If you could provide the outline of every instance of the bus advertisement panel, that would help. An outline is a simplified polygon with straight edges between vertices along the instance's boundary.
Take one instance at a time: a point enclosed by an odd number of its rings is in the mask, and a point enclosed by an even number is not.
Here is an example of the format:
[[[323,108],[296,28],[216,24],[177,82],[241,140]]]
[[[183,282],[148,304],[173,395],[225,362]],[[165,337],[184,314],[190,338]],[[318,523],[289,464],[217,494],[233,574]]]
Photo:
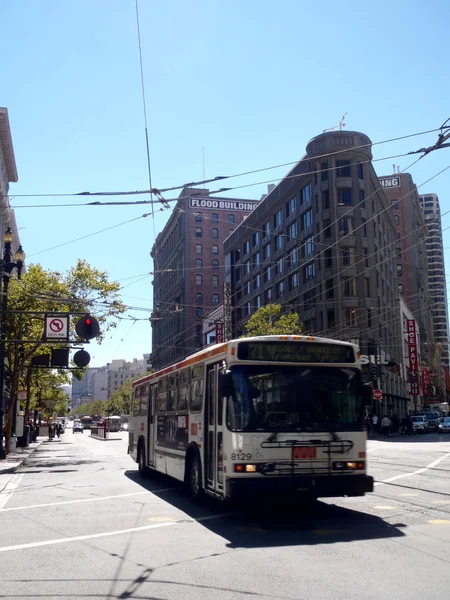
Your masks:
[[[206,493],[221,498],[230,499],[251,494],[283,494],[305,491],[314,496],[357,496],[373,490],[373,479],[366,474],[366,434],[364,424],[364,409],[372,390],[363,384],[358,346],[345,342],[309,336],[262,336],[231,341],[206,348],[178,363],[134,382],[129,429],[129,452],[143,472],[148,469],[160,471],[185,482],[194,496]]]

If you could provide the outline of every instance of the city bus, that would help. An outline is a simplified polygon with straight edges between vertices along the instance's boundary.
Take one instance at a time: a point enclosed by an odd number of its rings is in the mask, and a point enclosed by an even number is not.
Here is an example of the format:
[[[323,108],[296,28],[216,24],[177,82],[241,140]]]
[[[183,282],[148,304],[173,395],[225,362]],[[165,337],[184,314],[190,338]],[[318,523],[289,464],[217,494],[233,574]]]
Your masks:
[[[237,339],[211,346],[177,363],[133,382],[132,403],[129,419],[129,439],[128,452],[137,463],[142,473],[157,471],[184,482],[195,499],[205,493],[227,501],[242,497],[303,493],[314,497],[361,496],[373,490],[373,478],[366,473],[366,433],[364,425],[365,404],[371,404],[371,388],[363,383],[358,346],[347,342],[310,336],[280,335]]]

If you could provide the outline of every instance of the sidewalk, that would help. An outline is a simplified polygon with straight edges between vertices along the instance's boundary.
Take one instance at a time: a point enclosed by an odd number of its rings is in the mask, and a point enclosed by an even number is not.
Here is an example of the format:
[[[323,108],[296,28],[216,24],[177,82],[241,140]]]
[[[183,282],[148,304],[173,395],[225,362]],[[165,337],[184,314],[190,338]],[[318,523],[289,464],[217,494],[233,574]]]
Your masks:
[[[9,473],[15,472],[27,459],[42,443],[44,439],[42,436],[41,439],[25,448],[17,448],[15,452],[12,452],[8,454],[5,460],[0,460],[0,474]]]

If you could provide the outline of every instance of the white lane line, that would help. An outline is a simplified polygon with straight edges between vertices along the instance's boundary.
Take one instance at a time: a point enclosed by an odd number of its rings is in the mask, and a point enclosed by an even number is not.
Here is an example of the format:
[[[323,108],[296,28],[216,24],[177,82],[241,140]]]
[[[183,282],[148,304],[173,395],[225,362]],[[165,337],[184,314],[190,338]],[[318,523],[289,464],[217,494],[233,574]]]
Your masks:
[[[371,448],[367,450],[366,449],[366,453],[372,452],[376,450],[381,449],[384,447],[382,446],[379,446]]]
[[[34,548],[65,543],[89,540],[131,533],[175,525],[177,521],[172,522],[167,522],[132,528],[102,533],[63,538],[23,544],[0,547],[0,553],[14,550],[18,550]]]
[[[152,491],[147,491],[115,495],[104,497],[98,497],[65,501],[24,506],[7,508],[6,509],[2,508],[1,501],[2,495],[0,495],[0,508],[1,512],[23,510],[30,510],[36,508],[40,508],[53,506],[57,506],[89,502],[102,501],[113,499],[152,494],[160,493],[173,490],[175,488],[165,488]]]
[[[0,511],[7,510],[3,508],[19,485],[24,475],[25,474],[14,474],[8,483],[0,494]]]
[[[405,473],[391,477],[380,482],[375,482],[375,485],[380,485],[398,480],[404,478],[409,477],[423,473],[430,469],[434,468],[437,465],[449,457],[450,457],[450,453],[442,456],[431,463],[425,467],[414,471],[413,472]]]

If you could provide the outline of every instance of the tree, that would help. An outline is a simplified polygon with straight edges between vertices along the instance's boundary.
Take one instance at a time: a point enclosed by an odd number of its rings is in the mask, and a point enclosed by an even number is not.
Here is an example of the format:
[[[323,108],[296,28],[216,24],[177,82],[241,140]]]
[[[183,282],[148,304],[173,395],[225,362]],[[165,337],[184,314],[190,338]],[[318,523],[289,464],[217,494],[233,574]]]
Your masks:
[[[116,414],[121,415],[123,414],[128,415],[130,412],[132,388],[132,382],[142,376],[136,376],[138,377],[131,378],[127,380],[116,390],[112,393],[110,398],[107,402],[107,409],[110,415]]]
[[[101,332],[97,339],[101,343],[106,331],[117,326],[118,318],[125,308],[119,297],[120,283],[110,282],[107,273],[92,267],[84,260],[79,259],[76,265],[65,274],[45,269],[39,264],[28,265],[27,271],[20,280],[11,279],[8,294],[7,339],[15,343],[6,343],[5,353],[10,385],[10,391],[7,406],[6,450],[8,453],[12,427],[14,399],[31,359],[38,349],[40,353],[50,353],[52,348],[61,347],[55,345],[38,343],[34,344],[27,343],[22,345],[16,342],[20,340],[39,340],[43,338],[45,312],[71,313],[71,331],[80,317],[72,313],[92,313],[100,323]],[[49,392],[55,400],[62,401],[56,388],[51,386]],[[14,311],[25,311],[32,314],[19,313]]]
[[[275,304],[269,304],[257,310],[250,318],[248,322],[245,326],[247,333],[244,337],[250,337],[266,335],[278,335],[301,334],[304,332],[297,313],[290,312],[285,314],[281,314],[282,309],[281,305]]]

